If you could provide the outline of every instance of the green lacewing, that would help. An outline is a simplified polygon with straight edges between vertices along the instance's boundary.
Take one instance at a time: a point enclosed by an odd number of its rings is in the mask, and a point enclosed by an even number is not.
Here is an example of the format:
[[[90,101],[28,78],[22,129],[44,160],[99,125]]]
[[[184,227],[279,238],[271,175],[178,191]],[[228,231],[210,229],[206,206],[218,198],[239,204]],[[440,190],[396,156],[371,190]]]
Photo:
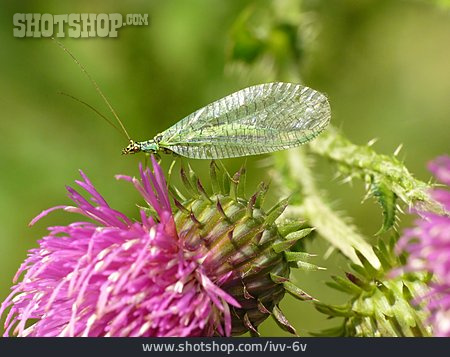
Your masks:
[[[150,140],[137,142],[131,140],[128,146],[122,150],[122,154],[133,154],[141,151],[149,153],[170,152],[186,157],[196,159],[219,159],[262,154],[286,149],[298,146],[311,140],[324,130],[330,120],[331,115],[330,106],[325,95],[310,88],[297,84],[276,82],[252,86],[241,90],[216,101],[194,112]]]
[[[278,82],[261,84],[243,89],[211,103],[189,115],[152,139],[144,141],[135,141],[131,139],[120,119],[95,81],[71,52],[56,40],[59,46],[72,57],[106,103],[129,141],[129,145],[122,150],[122,154],[133,154],[139,152],[158,154],[162,152],[175,154],[194,159],[220,159],[263,154],[296,147],[313,139],[325,129],[330,121],[331,115],[330,105],[325,95],[313,89],[298,84]],[[113,126],[118,129],[110,120],[87,103],[65,94],[89,107]]]

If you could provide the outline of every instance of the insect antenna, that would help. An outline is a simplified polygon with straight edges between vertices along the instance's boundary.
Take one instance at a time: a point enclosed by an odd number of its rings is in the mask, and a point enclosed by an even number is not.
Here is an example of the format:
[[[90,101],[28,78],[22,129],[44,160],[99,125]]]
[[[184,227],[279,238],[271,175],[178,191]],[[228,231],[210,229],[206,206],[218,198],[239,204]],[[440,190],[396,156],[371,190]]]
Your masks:
[[[106,97],[101,90],[97,83],[90,75],[85,68],[72,53],[72,52],[68,50],[65,46],[54,38],[52,38],[61,49],[69,55],[72,59],[79,67],[89,80],[99,94],[107,105],[109,109],[114,116],[117,121],[120,125],[121,128],[129,140],[131,139],[128,133],[119,117],[114,109]],[[93,109],[90,105],[81,101],[84,104]],[[98,111],[94,109],[95,112],[99,113]]]
[[[119,127],[115,124],[107,117],[100,112],[95,108],[89,104],[80,99],[73,96],[67,93],[63,92],[58,92],[58,94],[65,96],[74,100],[75,101],[84,105],[95,112],[98,115],[102,118],[115,129],[122,135],[125,135],[123,131],[121,131]]]

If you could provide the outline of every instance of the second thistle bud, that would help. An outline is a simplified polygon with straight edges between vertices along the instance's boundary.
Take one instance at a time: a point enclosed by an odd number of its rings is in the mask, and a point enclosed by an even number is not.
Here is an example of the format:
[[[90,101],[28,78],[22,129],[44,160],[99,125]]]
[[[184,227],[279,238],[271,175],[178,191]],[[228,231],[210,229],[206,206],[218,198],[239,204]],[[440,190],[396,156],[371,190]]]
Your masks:
[[[271,314],[281,327],[292,333],[296,333],[277,305],[287,291],[303,301],[313,299],[289,281],[291,266],[315,269],[315,266],[300,260],[307,258],[307,253],[291,252],[290,249],[297,241],[311,232],[311,228],[302,229],[301,223],[278,226],[275,222],[287,206],[287,201],[282,201],[267,212],[261,207],[268,187],[262,183],[255,194],[246,200],[243,193],[243,182],[245,178],[245,169],[241,169],[231,178],[227,172],[221,174],[213,161],[211,165],[212,194],[207,193],[200,181],[191,169],[181,171],[181,177],[190,197],[186,198],[171,187],[171,191],[178,197],[175,201],[178,210],[175,214],[175,221],[179,237],[183,243],[185,254],[198,255],[210,278],[224,290],[239,302],[240,308],[232,307],[232,331],[235,336],[249,331],[253,334],[258,334],[257,327]]]

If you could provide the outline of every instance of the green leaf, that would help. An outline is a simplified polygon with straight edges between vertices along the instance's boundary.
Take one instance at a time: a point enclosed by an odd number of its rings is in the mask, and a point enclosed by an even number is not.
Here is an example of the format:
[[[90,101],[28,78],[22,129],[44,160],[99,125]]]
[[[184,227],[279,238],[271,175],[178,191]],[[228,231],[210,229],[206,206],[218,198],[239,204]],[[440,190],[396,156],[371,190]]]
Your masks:
[[[265,225],[268,226],[272,225],[276,220],[284,211],[288,205],[288,199],[283,199],[271,208],[268,213],[265,221]]]
[[[290,266],[293,266],[301,270],[306,271],[313,271],[326,270],[325,268],[318,266],[314,264],[309,263],[302,261],[296,261],[298,262],[294,262],[290,263],[293,264]]]
[[[293,262],[304,261],[302,262],[309,260],[309,258],[316,256],[315,255],[304,252],[298,252],[286,251],[284,254],[287,261],[289,262]]]
[[[382,208],[383,216],[383,222],[382,226],[376,234],[377,236],[385,232],[394,227],[395,222],[396,218],[396,204],[397,196],[393,191],[389,189],[388,185],[381,179],[377,179],[372,176],[371,191],[372,195],[377,199]]]
[[[332,305],[326,304],[319,302],[315,302],[314,304],[317,310],[320,312],[330,316],[341,317],[350,317],[354,316],[354,313],[345,305]]]
[[[365,274],[366,277],[372,278],[377,277],[381,271],[382,270],[375,269],[367,259],[366,259],[364,255],[357,250],[355,252],[357,255],[363,266],[366,273]],[[354,268],[354,266],[351,267]]]
[[[289,281],[289,279],[275,274],[274,273],[270,273],[270,277],[272,281],[276,284],[282,284],[287,281]]]
[[[293,232],[295,232],[301,229],[301,228],[305,228],[305,221],[295,220],[287,222],[285,222],[281,223],[278,227],[278,232],[279,230],[280,235],[284,237]]]
[[[189,165],[187,173],[186,170],[184,167],[181,168],[180,173],[181,179],[185,188],[188,192],[191,197],[199,197],[199,193],[196,186],[196,183],[192,184],[190,172],[192,170]]]
[[[299,240],[305,237],[309,234],[315,229],[313,228],[307,228],[299,231],[288,234],[285,238],[285,240],[273,244],[272,248],[273,248],[275,252],[279,253],[288,249],[293,245]]]
[[[358,264],[351,263],[350,266],[359,276],[360,278],[364,278],[361,280],[367,279],[371,279],[372,277],[366,270],[365,268]]]
[[[352,282],[347,278],[343,278],[339,276],[332,276],[332,278],[335,282],[341,289],[339,290],[352,294],[360,294],[363,290],[357,285]]]
[[[284,289],[294,297],[299,300],[303,301],[312,300],[316,300],[311,296],[298,287],[290,281],[287,281],[283,283],[283,285]]]

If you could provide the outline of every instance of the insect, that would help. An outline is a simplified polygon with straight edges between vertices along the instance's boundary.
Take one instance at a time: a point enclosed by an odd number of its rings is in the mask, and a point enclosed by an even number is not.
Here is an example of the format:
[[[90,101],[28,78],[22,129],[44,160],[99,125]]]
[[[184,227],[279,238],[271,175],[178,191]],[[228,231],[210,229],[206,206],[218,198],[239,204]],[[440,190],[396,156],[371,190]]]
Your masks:
[[[330,105],[325,95],[313,89],[298,84],[277,82],[257,85],[243,89],[211,103],[189,115],[152,139],[144,141],[135,141],[131,139],[116,113],[94,80],[74,56],[61,44],[57,42],[62,49],[70,55],[89,79],[106,103],[118,122],[129,141],[128,145],[122,150],[122,154],[134,154],[140,152],[159,154],[160,152],[171,153],[194,159],[219,159],[255,155],[278,151],[298,146],[312,140],[324,130],[330,121],[331,115]],[[88,104],[69,95],[68,96],[89,107],[118,129],[112,122]]]
[[[185,157],[197,159],[220,159],[268,153],[298,146],[315,138],[329,124],[331,113],[327,98],[322,94],[310,88],[297,84],[277,82],[258,85],[246,88],[216,101],[192,113],[171,127],[150,140],[137,142],[131,140],[128,146],[122,150],[122,154],[133,154],[141,151],[151,153],[157,153],[161,151],[172,152]]]

